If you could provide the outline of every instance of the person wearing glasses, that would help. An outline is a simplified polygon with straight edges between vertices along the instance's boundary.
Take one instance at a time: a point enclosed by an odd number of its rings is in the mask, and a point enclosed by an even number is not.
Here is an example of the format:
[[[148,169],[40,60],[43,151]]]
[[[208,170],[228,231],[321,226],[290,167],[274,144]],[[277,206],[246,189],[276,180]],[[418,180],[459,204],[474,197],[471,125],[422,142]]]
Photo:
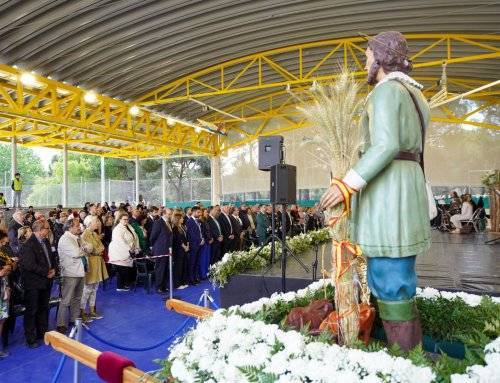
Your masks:
[[[45,220],[38,220],[33,223],[32,228],[33,234],[26,241],[20,249],[20,263],[23,285],[25,289],[25,304],[26,308],[24,316],[24,328],[25,336],[28,347],[33,348],[39,347],[38,341],[42,339],[45,333],[48,329],[48,313],[49,307],[50,291],[57,267],[55,259],[51,251],[51,247],[47,239],[50,229],[49,223]]]
[[[129,291],[131,285],[135,279],[135,269],[133,263],[133,255],[139,254],[140,250],[138,237],[133,228],[129,223],[129,215],[125,212],[121,212],[117,217],[117,223],[112,233],[112,239],[109,248],[109,263],[114,265],[117,271],[117,291]]]

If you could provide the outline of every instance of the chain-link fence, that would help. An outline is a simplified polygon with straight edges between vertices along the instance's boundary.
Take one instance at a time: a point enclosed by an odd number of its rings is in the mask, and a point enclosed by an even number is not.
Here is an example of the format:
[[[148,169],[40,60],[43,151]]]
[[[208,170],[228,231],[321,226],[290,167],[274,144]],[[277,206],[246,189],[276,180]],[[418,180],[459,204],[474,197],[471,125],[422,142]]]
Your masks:
[[[148,204],[160,205],[167,204],[181,204],[199,201],[209,201],[211,197],[211,178],[186,178],[174,183],[167,180],[165,188],[166,201],[162,201],[162,184],[161,179],[139,180],[139,193],[143,200]],[[60,184],[38,182],[37,185],[23,184],[22,205],[28,206],[50,207],[62,203],[62,185]],[[68,206],[78,207],[83,205],[87,202],[101,201],[101,180],[84,180],[68,183]],[[134,202],[138,201],[135,195],[135,180],[117,180],[105,179],[105,200],[109,202],[114,201],[118,203],[127,201]],[[2,185],[0,189],[4,194],[9,205],[12,203],[12,191],[9,185]]]

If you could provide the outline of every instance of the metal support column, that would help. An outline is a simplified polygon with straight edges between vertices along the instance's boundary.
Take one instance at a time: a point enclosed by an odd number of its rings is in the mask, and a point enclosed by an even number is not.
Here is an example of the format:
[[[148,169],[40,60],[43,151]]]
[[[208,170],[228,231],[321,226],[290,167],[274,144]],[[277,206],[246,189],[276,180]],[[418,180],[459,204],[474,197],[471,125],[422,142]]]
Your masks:
[[[105,178],[105,157],[101,155],[100,161],[101,159],[100,166],[100,172],[101,178],[100,182],[101,200],[101,204],[105,204],[104,203],[106,199],[106,194],[105,185],[106,187]],[[112,201],[108,201],[109,203]]]
[[[68,167],[67,148],[67,144],[64,144],[62,151],[63,172],[62,177],[62,199],[61,203],[64,207],[68,207]]]
[[[212,206],[219,205],[221,201],[222,193],[222,186],[221,165],[220,156],[212,156],[211,159],[211,202]]]
[[[12,137],[11,140],[11,149],[12,147],[11,154],[11,176],[13,180],[14,178],[14,176],[17,171],[17,142],[16,137]]]
[[[12,137],[11,140],[11,182],[15,178],[14,176],[17,171],[17,144],[16,137]],[[15,206],[15,194],[13,190],[12,193],[12,206]],[[7,193],[7,190],[4,191]]]
[[[135,201],[137,205],[139,202],[139,180],[140,182],[139,175],[139,158],[140,157],[136,156],[135,163]]]
[[[161,194],[161,206],[165,206],[166,202],[166,159],[164,158],[162,158],[161,177],[161,189],[162,187]]]

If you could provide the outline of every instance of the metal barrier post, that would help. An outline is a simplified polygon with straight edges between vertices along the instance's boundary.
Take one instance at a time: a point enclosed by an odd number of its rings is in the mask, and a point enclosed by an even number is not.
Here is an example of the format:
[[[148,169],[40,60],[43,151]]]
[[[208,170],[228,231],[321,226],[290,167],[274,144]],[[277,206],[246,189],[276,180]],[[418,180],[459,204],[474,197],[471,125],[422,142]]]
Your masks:
[[[203,294],[203,304],[205,308],[208,308],[209,306],[209,291],[208,289],[204,289]]]
[[[173,291],[174,287],[173,280],[173,268],[172,251],[169,256],[169,289],[170,287],[169,295],[170,299],[173,299]]]
[[[82,334],[82,319],[77,317],[76,322],[76,329],[75,340],[79,342],[81,342]],[[75,358],[74,362],[73,381],[73,383],[79,383],[80,381],[80,376],[79,363]]]

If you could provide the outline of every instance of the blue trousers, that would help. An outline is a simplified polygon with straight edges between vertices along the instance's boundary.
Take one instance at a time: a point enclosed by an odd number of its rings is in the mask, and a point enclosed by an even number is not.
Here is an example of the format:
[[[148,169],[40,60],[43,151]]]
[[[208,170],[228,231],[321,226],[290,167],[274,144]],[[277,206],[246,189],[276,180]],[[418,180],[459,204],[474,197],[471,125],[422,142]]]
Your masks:
[[[367,273],[368,284],[373,294],[377,299],[385,301],[395,301],[408,300],[414,297],[416,293],[417,278],[415,268],[416,256],[399,258],[379,257],[367,257],[368,262]]]
[[[200,251],[199,272],[201,279],[206,279],[208,274],[210,263],[211,245],[207,243],[205,243],[202,247]]]

